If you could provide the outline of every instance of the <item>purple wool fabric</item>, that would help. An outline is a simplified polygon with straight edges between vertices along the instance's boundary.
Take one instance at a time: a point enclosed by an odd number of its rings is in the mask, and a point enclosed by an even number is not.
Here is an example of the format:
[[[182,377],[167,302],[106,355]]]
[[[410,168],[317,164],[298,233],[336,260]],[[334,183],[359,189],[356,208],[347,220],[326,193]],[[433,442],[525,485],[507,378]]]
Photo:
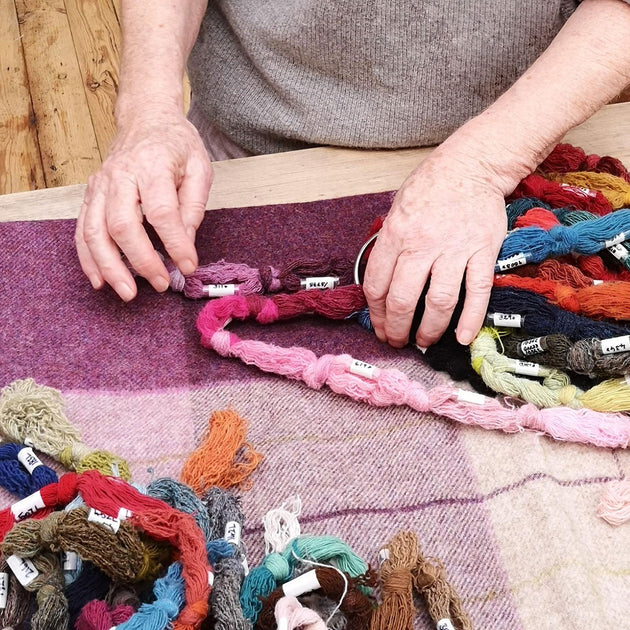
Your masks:
[[[470,428],[407,409],[376,409],[341,397],[328,390],[317,391],[218,356],[201,348],[194,321],[203,304],[171,292],[158,296],[142,281],[137,300],[125,306],[109,289],[95,293],[80,271],[73,245],[74,221],[0,223],[1,268],[0,273],[0,385],[25,376],[61,389],[68,403],[68,417],[80,428],[86,443],[114,451],[129,460],[136,482],[145,483],[153,476],[179,476],[184,459],[196,446],[212,411],[230,405],[250,420],[249,440],[267,457],[253,478],[253,488],[243,496],[250,567],[259,562],[264,552],[261,519],[264,513],[298,492],[304,507],[301,519],[304,533],[339,535],[374,565],[379,547],[401,528],[415,529],[426,554],[441,558],[477,628],[593,627],[604,622],[623,628],[627,619],[625,582],[630,574],[630,559],[618,550],[630,549],[630,528],[613,529],[595,517],[595,505],[605,483],[630,469],[627,455],[553,441],[532,433],[507,435]],[[296,257],[355,256],[374,218],[388,210],[392,195],[388,193],[300,204],[210,211],[197,239],[202,264],[223,259],[255,265],[281,265]],[[382,367],[397,367],[429,387],[445,377],[428,369],[415,349],[389,349],[353,321],[336,323],[307,318],[268,327],[238,324],[240,336],[270,340],[278,344],[307,346],[318,354],[346,352]],[[432,627],[427,616],[420,612],[415,627],[419,630]],[[11,501],[2,495],[3,507]]]

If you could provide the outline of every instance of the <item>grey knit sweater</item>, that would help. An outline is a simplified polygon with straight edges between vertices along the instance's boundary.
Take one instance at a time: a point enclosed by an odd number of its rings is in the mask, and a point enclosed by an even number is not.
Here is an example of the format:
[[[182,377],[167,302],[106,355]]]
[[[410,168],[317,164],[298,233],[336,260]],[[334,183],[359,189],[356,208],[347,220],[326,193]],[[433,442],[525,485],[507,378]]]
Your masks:
[[[189,72],[193,93],[204,112],[231,140],[253,153],[268,153],[320,145],[378,148],[418,146],[438,143],[503,93],[546,48],[578,4],[576,0],[290,0],[211,0],[189,61]]]

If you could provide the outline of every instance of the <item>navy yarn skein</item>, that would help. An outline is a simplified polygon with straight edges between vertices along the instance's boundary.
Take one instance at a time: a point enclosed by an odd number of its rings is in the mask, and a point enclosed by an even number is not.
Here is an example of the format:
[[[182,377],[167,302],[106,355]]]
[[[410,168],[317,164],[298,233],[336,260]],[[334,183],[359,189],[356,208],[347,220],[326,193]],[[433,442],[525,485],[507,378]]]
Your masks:
[[[17,458],[19,453],[28,447],[22,444],[6,443],[0,447],[0,485],[12,493],[22,498],[30,495],[51,483],[58,481],[56,472],[43,464],[34,468],[31,475]]]

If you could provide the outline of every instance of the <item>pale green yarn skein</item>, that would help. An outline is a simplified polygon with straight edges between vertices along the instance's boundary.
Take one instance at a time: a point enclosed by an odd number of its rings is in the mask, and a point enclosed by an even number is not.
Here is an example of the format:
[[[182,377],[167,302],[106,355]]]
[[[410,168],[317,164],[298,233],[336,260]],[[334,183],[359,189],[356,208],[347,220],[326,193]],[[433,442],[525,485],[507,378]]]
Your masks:
[[[65,402],[60,392],[53,388],[37,384],[32,378],[15,381],[0,391],[0,435],[5,439],[15,442],[24,443],[58,460],[67,468],[80,472],[87,470],[97,470],[103,474],[111,476],[119,476],[127,481],[131,480],[131,473],[125,460],[105,451],[93,449],[83,443],[80,432],[68,420],[65,413]]]

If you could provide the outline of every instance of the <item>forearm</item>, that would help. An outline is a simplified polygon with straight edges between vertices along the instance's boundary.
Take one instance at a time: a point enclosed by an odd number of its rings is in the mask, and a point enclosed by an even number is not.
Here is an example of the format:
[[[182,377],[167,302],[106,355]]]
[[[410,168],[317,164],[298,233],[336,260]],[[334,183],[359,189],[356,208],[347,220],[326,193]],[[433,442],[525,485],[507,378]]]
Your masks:
[[[613,98],[630,83],[630,5],[620,0],[585,0],[568,21],[549,47],[515,84],[484,112],[467,123],[444,143],[445,147],[456,144],[460,150],[469,151],[488,164],[501,178],[506,195],[517,182],[534,169],[569,129],[582,122]]]
[[[122,0],[122,51],[119,92],[116,107],[116,116],[119,123],[139,109],[152,105],[181,112],[183,108],[183,92],[182,83],[188,56],[195,41],[207,4],[207,0],[155,0],[151,2],[144,0]]]

